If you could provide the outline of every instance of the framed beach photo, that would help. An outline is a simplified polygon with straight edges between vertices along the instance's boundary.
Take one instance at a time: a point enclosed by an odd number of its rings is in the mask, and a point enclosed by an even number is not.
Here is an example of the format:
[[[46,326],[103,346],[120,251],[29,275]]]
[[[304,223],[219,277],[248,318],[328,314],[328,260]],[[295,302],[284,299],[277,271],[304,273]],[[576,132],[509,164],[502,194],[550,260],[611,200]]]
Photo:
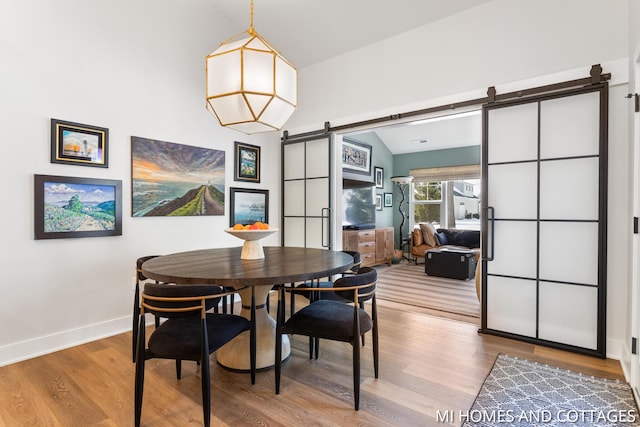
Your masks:
[[[372,147],[368,145],[352,140],[343,139],[342,144],[342,165],[343,171],[360,174],[371,175],[371,163]]]
[[[108,168],[108,144],[109,130],[106,128],[54,119],[51,119],[51,163],[57,163]]]
[[[122,235],[122,181],[115,180],[43,175],[34,175],[35,213],[34,227],[36,240],[45,239],[96,237]]]
[[[230,228],[236,224],[249,225],[259,221],[268,224],[269,200],[269,190],[264,190],[230,187]]]
[[[235,141],[234,181],[239,181],[260,183],[260,147]]]
[[[393,193],[384,193],[384,207],[392,207],[393,205]]]

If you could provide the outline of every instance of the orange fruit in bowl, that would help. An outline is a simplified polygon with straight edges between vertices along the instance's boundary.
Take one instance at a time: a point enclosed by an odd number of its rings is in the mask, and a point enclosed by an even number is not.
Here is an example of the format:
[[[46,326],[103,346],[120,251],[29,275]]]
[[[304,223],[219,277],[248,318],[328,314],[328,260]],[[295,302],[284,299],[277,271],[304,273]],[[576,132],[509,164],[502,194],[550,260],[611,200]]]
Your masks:
[[[251,225],[250,225],[249,229],[252,230],[258,230],[260,229],[260,225],[256,223],[255,223]]]
[[[242,230],[244,228],[242,224],[237,223],[231,228],[234,230]]]
[[[261,223],[259,227],[259,228],[263,230],[267,230],[269,229],[269,225],[264,223]]]

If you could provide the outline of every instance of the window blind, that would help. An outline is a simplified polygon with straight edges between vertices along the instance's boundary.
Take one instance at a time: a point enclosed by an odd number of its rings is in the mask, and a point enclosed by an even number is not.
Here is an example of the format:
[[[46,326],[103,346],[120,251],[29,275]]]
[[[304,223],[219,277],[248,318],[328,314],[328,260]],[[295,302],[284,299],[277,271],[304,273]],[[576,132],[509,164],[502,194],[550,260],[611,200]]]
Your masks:
[[[414,169],[410,169],[410,175],[414,177],[413,182],[453,181],[455,180],[474,179],[479,179],[481,176],[481,168],[480,164],[472,164],[470,165],[464,165],[441,167]]]

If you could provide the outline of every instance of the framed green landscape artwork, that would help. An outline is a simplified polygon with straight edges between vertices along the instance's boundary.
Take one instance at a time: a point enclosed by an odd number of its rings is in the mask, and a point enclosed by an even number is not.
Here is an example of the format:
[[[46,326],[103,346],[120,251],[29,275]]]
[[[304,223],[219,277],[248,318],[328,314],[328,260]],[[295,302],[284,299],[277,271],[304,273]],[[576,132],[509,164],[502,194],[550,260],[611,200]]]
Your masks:
[[[34,189],[35,201],[34,205],[35,219],[34,223],[35,239],[48,239],[94,237],[122,235],[122,182],[118,180],[42,175],[34,175]]]

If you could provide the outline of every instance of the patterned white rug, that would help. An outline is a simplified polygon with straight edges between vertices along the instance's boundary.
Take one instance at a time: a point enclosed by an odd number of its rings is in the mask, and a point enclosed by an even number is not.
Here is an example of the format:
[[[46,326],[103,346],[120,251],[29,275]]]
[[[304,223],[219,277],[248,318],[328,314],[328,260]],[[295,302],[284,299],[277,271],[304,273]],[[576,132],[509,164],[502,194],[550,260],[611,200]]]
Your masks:
[[[497,358],[476,399],[470,410],[458,414],[463,427],[524,426],[564,427],[571,426],[640,426],[640,418],[631,388],[627,383],[615,380],[594,377],[506,355],[500,354]]]

